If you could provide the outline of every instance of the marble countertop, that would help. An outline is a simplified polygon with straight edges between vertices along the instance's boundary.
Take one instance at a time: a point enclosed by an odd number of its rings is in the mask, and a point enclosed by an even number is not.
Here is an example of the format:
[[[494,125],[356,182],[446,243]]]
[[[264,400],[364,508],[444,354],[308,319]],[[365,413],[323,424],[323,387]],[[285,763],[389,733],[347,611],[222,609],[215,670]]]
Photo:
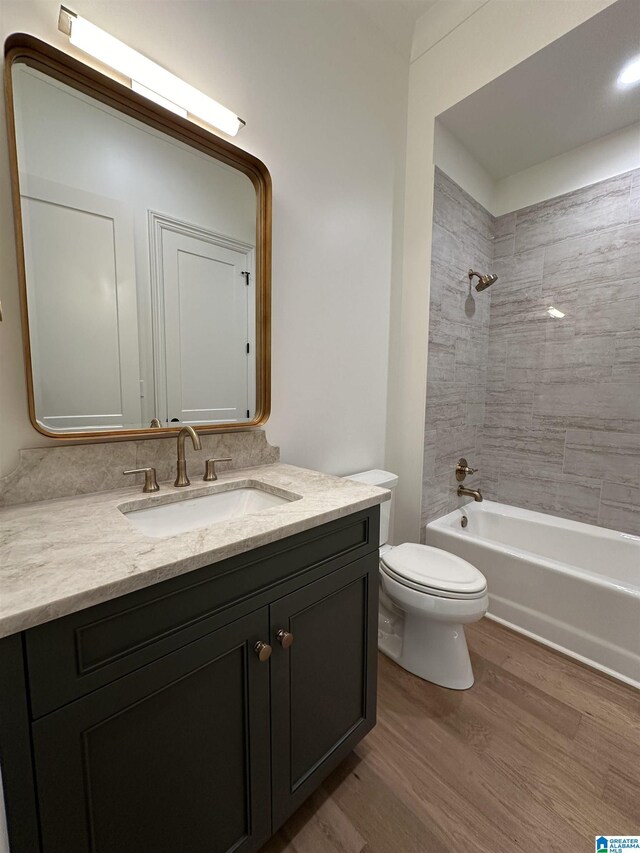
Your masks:
[[[264,545],[388,500],[390,492],[349,480],[279,463],[221,473],[216,483],[205,484],[201,479],[180,490],[165,482],[157,494],[144,496],[139,486],[118,490],[18,505],[0,510],[0,638]],[[177,496],[190,497],[228,489],[231,483],[239,485],[255,480],[267,491],[293,493],[300,498],[257,513],[164,538],[149,538],[138,530],[118,508],[133,503],[138,506],[169,502]]]

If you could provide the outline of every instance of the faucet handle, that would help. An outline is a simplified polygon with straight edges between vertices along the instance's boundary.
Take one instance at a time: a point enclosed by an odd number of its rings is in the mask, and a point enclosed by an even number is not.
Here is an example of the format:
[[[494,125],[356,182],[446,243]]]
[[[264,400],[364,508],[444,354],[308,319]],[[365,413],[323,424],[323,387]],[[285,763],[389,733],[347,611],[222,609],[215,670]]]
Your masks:
[[[203,477],[203,481],[214,481],[218,479],[215,467],[218,462],[229,462],[233,461],[231,457],[226,457],[224,458],[211,458],[206,460],[205,465],[205,473]]]
[[[159,491],[159,487],[156,476],[156,469],[153,467],[145,467],[141,468],[131,469],[123,471],[124,475],[144,473],[145,477],[145,482],[143,488],[143,492],[150,493]]]
[[[466,458],[462,457],[459,460],[456,466],[455,471],[457,481],[460,482],[464,481],[465,477],[475,473],[479,470],[476,468],[469,467]]]

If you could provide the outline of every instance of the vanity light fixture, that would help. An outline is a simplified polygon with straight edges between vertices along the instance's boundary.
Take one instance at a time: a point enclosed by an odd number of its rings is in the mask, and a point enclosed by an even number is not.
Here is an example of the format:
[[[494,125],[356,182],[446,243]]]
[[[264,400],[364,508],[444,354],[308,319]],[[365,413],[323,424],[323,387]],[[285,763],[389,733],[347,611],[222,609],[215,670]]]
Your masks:
[[[71,44],[130,79],[132,89],[175,113],[186,117],[190,114],[231,136],[235,136],[245,122],[233,112],[122,42],[67,8],[61,5],[58,24],[59,30],[68,36]]]
[[[552,317],[557,318],[561,318],[565,317],[565,313],[564,313],[552,306],[551,306],[547,309],[547,313]]]
[[[625,65],[617,79],[618,88],[628,88],[639,83],[640,83],[640,56],[636,56],[635,58]]]

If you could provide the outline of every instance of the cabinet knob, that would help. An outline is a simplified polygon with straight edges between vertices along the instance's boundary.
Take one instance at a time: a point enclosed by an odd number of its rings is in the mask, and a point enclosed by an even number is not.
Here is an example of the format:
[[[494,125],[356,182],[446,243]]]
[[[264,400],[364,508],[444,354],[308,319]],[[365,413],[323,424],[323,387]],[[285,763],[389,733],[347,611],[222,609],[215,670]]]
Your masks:
[[[292,646],[294,639],[294,635],[284,629],[279,629],[276,633],[276,637],[279,642],[284,649],[288,649]]]
[[[260,662],[266,662],[270,657],[272,652],[272,648],[269,644],[259,641],[254,645],[254,650]]]

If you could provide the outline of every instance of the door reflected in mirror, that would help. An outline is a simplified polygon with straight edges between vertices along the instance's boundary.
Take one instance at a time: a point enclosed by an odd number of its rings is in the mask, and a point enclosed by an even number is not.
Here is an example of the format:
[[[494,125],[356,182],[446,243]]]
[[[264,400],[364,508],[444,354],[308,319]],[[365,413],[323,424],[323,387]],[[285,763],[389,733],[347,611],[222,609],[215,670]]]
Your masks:
[[[37,62],[15,60],[11,66],[16,161],[24,259],[24,298],[28,323],[32,419],[39,430],[58,435],[125,432],[149,428],[155,417],[163,429],[185,423],[214,428],[262,423],[268,410],[264,363],[269,332],[265,330],[265,245],[259,245],[262,206],[252,171],[216,157],[48,73]]]

